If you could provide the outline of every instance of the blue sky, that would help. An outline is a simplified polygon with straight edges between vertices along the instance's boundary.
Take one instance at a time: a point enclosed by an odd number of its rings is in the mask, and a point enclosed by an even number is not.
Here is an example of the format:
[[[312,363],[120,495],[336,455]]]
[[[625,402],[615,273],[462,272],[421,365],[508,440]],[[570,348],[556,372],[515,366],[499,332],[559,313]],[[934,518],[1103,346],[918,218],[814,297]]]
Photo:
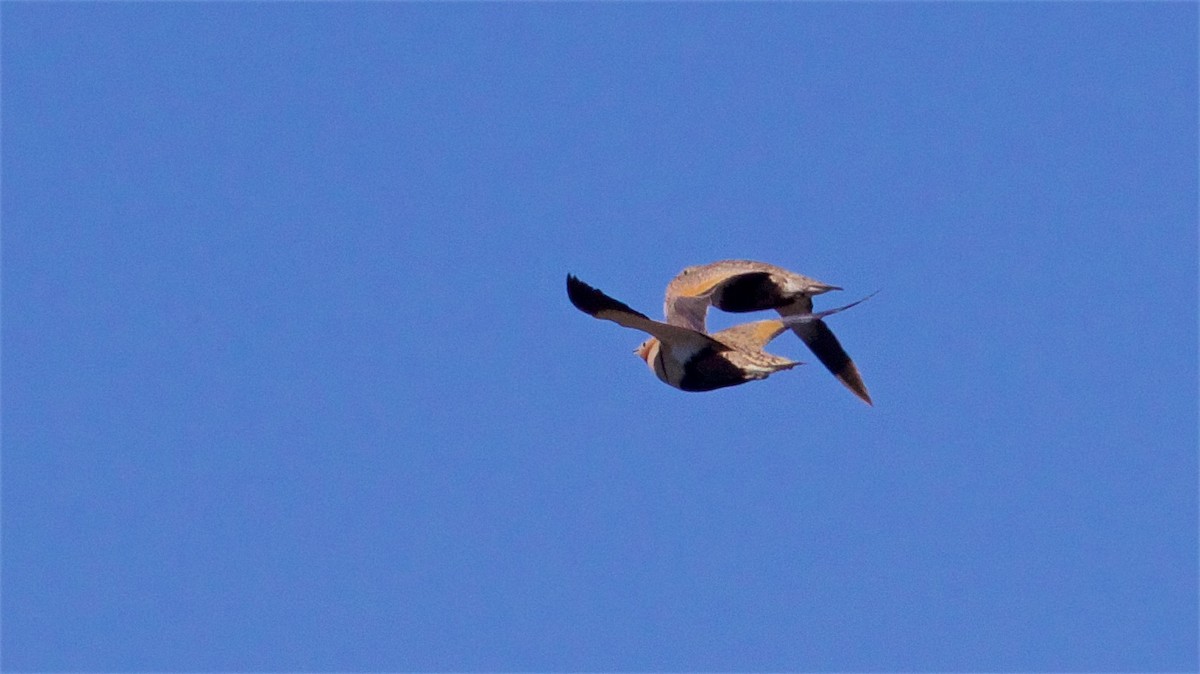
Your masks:
[[[415,671],[419,670],[1180,671],[1197,669],[1197,5],[1186,3],[329,3],[4,3],[2,10],[3,421],[2,666],[9,671]],[[644,336],[576,312],[563,292],[568,272],[657,317],[665,284],[683,266],[734,257],[766,260],[847,288],[817,301],[823,309],[881,290],[875,299],[829,320],[864,375],[877,405],[863,406],[816,363],[738,388],[691,395],[663,386],[631,352]],[[813,361],[791,334],[771,350]],[[748,317],[714,316],[718,328]]]

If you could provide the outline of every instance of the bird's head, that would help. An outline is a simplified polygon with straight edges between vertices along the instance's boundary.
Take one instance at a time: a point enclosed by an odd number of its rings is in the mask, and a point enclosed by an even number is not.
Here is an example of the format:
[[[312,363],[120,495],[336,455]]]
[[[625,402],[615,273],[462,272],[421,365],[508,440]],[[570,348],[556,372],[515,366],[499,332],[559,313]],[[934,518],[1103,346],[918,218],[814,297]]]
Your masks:
[[[660,346],[658,339],[651,337],[639,345],[634,351],[635,354],[653,367],[653,360],[657,355]]]

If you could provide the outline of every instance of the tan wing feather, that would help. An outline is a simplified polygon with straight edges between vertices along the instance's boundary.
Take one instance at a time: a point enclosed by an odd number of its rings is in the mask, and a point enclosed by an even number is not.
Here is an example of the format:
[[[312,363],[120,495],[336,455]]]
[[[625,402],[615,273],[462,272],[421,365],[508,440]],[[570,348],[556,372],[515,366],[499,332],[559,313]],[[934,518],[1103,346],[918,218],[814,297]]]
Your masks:
[[[768,343],[789,328],[780,320],[763,320],[738,325],[725,329],[713,334],[714,338],[736,349],[743,351],[762,351]]]
[[[699,267],[689,267],[678,274],[667,286],[664,304],[664,314],[668,323],[683,326],[706,333],[706,315],[711,302],[711,292],[732,275],[739,272],[726,270],[707,265]]]

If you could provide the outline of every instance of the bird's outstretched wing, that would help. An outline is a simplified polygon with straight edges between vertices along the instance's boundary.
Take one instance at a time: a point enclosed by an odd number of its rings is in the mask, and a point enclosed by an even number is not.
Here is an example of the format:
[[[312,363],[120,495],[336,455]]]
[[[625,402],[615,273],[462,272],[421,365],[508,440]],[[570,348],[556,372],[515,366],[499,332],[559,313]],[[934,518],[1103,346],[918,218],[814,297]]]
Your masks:
[[[664,302],[664,314],[668,323],[685,326],[700,331],[706,331],[706,318],[708,309],[715,299],[725,296],[725,291],[732,288],[731,297],[736,295],[742,304],[758,299],[768,305],[760,308],[771,308],[775,305],[760,297],[761,291],[771,288],[770,273],[763,271],[741,270],[717,263],[717,264],[686,268],[669,283]]]
[[[577,309],[596,318],[611,321],[625,327],[645,332],[662,341],[678,345],[689,350],[699,350],[706,347],[719,351],[726,351],[729,347],[706,334],[686,327],[655,321],[573,276],[568,274],[566,283],[568,298]]]

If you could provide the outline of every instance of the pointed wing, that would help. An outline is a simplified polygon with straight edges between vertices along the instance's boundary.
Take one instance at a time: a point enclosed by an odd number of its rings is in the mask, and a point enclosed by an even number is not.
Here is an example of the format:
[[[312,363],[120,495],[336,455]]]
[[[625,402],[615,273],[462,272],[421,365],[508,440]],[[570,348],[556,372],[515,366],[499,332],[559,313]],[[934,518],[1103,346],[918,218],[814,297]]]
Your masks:
[[[855,365],[832,331],[821,318],[843,311],[873,297],[877,293],[873,293],[867,297],[847,305],[829,310],[813,313],[811,299],[778,308],[779,313],[783,316],[781,322],[789,326],[814,354],[823,365],[852,392],[869,405],[873,404],[868,391]]]
[[[581,311],[596,318],[614,322],[621,326],[646,332],[664,342],[697,351],[706,347],[725,352],[729,347],[703,333],[689,328],[655,321],[595,288],[588,285],[572,275],[567,275],[567,293],[572,304]]]

